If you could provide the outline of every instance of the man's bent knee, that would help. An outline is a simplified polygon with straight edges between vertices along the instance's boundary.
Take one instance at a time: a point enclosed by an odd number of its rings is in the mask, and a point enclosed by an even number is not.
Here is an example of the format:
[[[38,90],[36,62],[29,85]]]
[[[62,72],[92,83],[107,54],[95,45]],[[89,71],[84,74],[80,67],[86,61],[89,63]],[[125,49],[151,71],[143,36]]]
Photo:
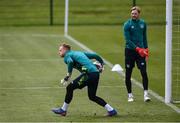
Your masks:
[[[96,96],[91,96],[93,95],[89,96],[89,98],[91,101],[95,101],[96,100]]]

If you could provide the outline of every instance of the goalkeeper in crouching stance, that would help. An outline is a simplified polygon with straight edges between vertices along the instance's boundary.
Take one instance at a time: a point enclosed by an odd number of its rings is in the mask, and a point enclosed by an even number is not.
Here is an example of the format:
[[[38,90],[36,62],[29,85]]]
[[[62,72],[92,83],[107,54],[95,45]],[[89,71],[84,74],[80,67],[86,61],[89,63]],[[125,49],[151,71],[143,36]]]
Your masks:
[[[64,85],[69,84],[67,85],[66,90],[66,94],[64,102],[65,103],[61,106],[63,107],[52,109],[52,110],[54,113],[59,114],[63,116],[66,116],[67,110],[70,103],[73,97],[73,91],[76,89],[81,89],[86,86],[87,86],[88,92],[88,96],[91,101],[95,102],[106,109],[108,113],[107,116],[112,116],[117,115],[117,113],[115,109],[113,108],[108,104],[101,98],[97,96],[96,97],[97,86],[98,88],[99,77],[100,72],[102,72],[104,62],[103,61],[101,57],[94,53],[90,53],[77,51],[73,51],[71,50],[71,46],[67,44],[61,44],[59,48],[59,55],[64,58],[64,62],[66,63],[68,68],[68,72],[64,79],[60,82]],[[68,84],[71,76],[73,69],[74,68],[80,71],[81,74],[78,77]],[[100,63],[98,64],[99,63],[93,64],[92,60],[90,59],[94,59]]]

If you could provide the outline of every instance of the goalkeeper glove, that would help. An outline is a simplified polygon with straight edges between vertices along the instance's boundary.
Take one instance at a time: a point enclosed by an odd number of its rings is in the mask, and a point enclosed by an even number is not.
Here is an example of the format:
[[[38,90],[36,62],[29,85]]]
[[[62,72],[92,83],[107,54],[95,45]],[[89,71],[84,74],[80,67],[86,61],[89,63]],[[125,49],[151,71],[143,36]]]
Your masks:
[[[104,69],[104,64],[102,64],[97,61],[96,61],[92,63],[96,66],[100,73],[102,73]]]
[[[145,49],[146,56],[145,57],[147,63],[149,56],[149,52],[148,48]]]
[[[68,74],[61,80],[61,85],[62,83],[65,87],[69,82],[70,84],[70,80],[71,74],[70,73],[66,73]]]
[[[136,53],[137,51],[138,53],[141,57],[148,57],[149,53],[148,55],[148,48],[145,49],[143,48],[136,47],[135,51],[136,49]]]
[[[145,50],[144,48],[144,54],[147,58],[149,55],[149,51],[147,47]]]

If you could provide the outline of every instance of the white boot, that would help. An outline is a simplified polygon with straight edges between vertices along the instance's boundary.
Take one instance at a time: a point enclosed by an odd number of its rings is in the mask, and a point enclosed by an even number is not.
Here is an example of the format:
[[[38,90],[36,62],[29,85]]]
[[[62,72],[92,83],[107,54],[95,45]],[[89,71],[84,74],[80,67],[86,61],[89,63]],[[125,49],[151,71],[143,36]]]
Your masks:
[[[128,93],[128,102],[133,102],[134,100],[132,93]]]
[[[152,100],[151,99],[148,94],[148,91],[146,89],[144,92],[144,102],[148,102]]]

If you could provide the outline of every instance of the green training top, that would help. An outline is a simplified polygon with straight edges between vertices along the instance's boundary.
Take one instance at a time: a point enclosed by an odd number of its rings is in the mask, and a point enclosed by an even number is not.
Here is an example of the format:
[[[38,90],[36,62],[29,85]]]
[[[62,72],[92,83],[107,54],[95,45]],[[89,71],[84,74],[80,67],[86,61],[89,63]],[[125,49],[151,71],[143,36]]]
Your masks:
[[[66,52],[64,59],[64,61],[67,65],[68,69],[68,73],[72,73],[73,69],[74,68],[80,71],[81,72],[83,71],[82,68],[85,68],[87,72],[88,73],[95,72],[99,72],[95,65],[92,63],[91,59],[95,59],[101,63],[101,64],[105,64],[104,63],[101,57],[94,53],[90,53],[86,52],[74,51],[70,50]]]
[[[147,27],[145,22],[143,21],[145,20],[140,19],[136,20],[130,19],[124,23],[124,35],[126,43],[126,46],[125,47],[129,49],[135,49],[137,47],[144,48],[148,48],[147,39],[146,29]]]

